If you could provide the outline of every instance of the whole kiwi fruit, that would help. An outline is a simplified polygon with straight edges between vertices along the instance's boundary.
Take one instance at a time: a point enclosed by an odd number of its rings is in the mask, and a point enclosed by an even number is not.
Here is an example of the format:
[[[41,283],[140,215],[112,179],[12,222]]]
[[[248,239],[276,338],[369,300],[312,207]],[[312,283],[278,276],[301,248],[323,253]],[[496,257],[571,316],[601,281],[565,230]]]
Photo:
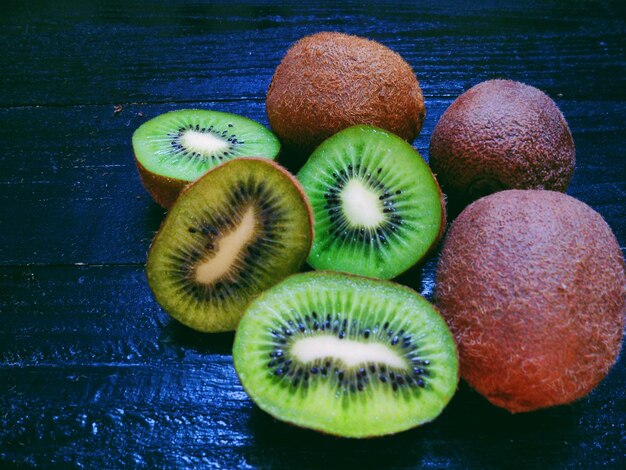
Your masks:
[[[476,85],[458,97],[443,114],[436,126],[431,137],[429,162],[444,191],[453,203],[461,205],[496,191],[506,189],[546,189],[565,192],[573,173],[575,164],[575,147],[568,124],[554,101],[543,92],[531,86],[511,80],[489,80]]]
[[[512,412],[523,412],[572,402],[588,394],[605,376],[618,357],[624,330],[626,303],[626,279],[620,246],[610,228],[600,215],[584,203],[562,193],[542,190],[507,190],[482,198],[468,206],[453,223],[446,238],[436,273],[436,303],[456,338],[459,350],[462,377],[491,402]]]
[[[301,39],[290,48],[275,71],[266,97],[266,109],[272,129],[287,146],[311,151],[325,139],[345,128],[358,124],[368,124],[385,129],[410,142],[414,140],[421,130],[425,114],[424,100],[419,84],[409,64],[399,55],[380,43],[360,37],[333,32],[321,32]]]

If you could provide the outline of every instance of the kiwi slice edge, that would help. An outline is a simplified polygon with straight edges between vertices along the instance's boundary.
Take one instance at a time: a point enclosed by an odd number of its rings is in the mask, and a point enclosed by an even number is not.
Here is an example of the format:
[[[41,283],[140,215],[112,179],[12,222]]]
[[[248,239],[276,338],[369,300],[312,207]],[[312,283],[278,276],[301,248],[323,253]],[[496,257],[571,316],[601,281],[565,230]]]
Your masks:
[[[142,182],[155,201],[167,209],[173,204],[182,189],[212,168],[226,161],[240,157],[255,157],[276,159],[280,151],[280,143],[275,135],[261,124],[242,116],[218,111],[198,109],[181,109],[159,115],[145,122],[133,132],[132,141],[136,162]]]

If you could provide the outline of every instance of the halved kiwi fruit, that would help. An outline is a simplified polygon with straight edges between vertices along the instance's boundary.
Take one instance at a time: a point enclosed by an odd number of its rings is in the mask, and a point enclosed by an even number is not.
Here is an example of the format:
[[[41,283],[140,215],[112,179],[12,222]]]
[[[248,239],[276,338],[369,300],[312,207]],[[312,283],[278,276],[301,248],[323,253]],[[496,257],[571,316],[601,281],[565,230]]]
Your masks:
[[[428,166],[413,147],[396,135],[375,127],[360,125],[343,130],[323,142],[314,152],[297,176],[309,198],[313,210],[315,223],[315,237],[308,263],[316,269],[329,269],[385,279],[393,278],[420,261],[439,239],[445,227],[445,208],[439,187]]]
[[[234,366],[245,389],[260,408],[279,419],[303,427],[345,437],[372,437],[399,432],[432,420],[440,414],[455,392],[458,381],[458,359],[454,340],[443,319],[432,305],[411,289],[391,282],[332,272],[312,272],[291,276],[262,294],[249,305],[236,333],[233,351]]]
[[[220,165],[186,188],[169,212],[150,249],[146,268],[148,281],[156,299],[166,312],[184,324],[200,331],[212,332],[233,330],[251,298],[299,269],[307,257],[312,241],[312,227],[311,212],[303,192],[295,178],[275,163],[267,159],[241,158]]]
[[[184,186],[195,180],[212,168],[224,162],[237,157],[258,157],[275,159],[280,151],[280,144],[277,138],[261,124],[237,115],[214,111],[190,109],[169,112],[156,117],[142,124],[135,132],[132,139],[136,161],[143,184],[156,202],[166,208],[171,206]]]

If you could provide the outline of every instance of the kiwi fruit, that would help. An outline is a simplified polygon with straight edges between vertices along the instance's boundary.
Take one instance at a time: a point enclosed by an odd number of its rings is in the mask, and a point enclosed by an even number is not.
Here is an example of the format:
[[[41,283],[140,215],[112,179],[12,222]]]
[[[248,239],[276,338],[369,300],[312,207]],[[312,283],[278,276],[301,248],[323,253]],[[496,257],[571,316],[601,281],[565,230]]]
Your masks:
[[[485,195],[504,189],[545,189],[565,192],[573,173],[575,164],[575,149],[573,139],[566,120],[553,100],[537,88],[512,80],[489,80],[476,85],[458,97],[444,113],[435,127],[430,141],[429,162],[445,193],[454,204],[465,204]]]
[[[625,323],[626,303],[626,279],[620,246],[610,228],[599,214],[584,203],[562,193],[543,190],[507,190],[480,199],[467,207],[452,224],[444,244],[436,273],[436,302],[455,336],[459,347],[462,377],[491,402],[512,412],[522,412],[569,403],[586,395],[603,379],[618,357]]]
[[[424,100],[419,84],[409,64],[399,55],[380,43],[360,37],[333,32],[321,32],[301,39],[290,48],[275,71],[266,98],[266,108],[271,127],[288,147],[311,151],[325,139],[345,128],[358,124],[367,124],[387,129],[411,143],[421,130],[425,114]]]
[[[298,271],[308,254],[313,238],[311,212],[302,189],[294,177],[271,160],[260,158],[238,158],[217,166],[184,190],[169,212],[150,248],[146,269],[148,282],[157,301],[173,318],[194,329],[206,332],[228,331],[235,328],[249,300],[288,275]]]
[[[249,119],[232,114],[206,110],[189,109],[169,112],[158,116],[142,124],[134,133],[132,139],[136,162],[142,182],[155,201],[166,209],[171,207],[183,187],[195,180],[212,168],[222,163],[237,157],[259,157],[275,159],[279,153],[281,146],[276,136],[263,126]]]
[[[327,269],[386,279],[395,277],[420,261],[439,240],[445,227],[445,208],[439,187],[428,166],[413,147],[402,139],[384,130],[359,124],[339,132],[325,141],[317,148],[297,175],[311,203],[315,222],[315,236],[308,263],[316,269]]]
[[[432,420],[440,414],[455,392],[458,381],[458,359],[454,340],[444,321],[433,306],[413,290],[395,283],[332,272],[311,272],[291,276],[262,294],[250,303],[236,333],[233,350],[234,366],[245,390],[259,407],[278,419],[306,428],[344,437],[371,437],[399,432]]]

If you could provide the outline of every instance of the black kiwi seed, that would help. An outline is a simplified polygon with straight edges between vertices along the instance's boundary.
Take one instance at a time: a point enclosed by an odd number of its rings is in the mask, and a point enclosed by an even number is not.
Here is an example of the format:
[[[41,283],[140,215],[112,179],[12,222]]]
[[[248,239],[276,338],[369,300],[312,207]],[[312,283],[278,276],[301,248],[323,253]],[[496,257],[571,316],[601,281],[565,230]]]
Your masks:
[[[171,146],[175,147],[180,151],[178,158],[183,158],[186,156],[197,158],[203,157],[213,159],[223,159],[223,157],[233,153],[238,145],[242,144],[236,140],[232,140],[237,136],[233,135],[227,139],[228,147],[219,151],[219,153],[215,153],[207,151],[202,153],[195,151],[189,151],[184,145],[182,138],[185,132],[192,130],[193,131],[205,134],[213,135],[221,139],[225,136],[226,132],[217,130],[212,126],[206,127],[200,127],[200,125],[189,124],[185,127],[180,127],[177,134],[171,134]],[[230,124],[227,126],[231,127],[234,125]]]

